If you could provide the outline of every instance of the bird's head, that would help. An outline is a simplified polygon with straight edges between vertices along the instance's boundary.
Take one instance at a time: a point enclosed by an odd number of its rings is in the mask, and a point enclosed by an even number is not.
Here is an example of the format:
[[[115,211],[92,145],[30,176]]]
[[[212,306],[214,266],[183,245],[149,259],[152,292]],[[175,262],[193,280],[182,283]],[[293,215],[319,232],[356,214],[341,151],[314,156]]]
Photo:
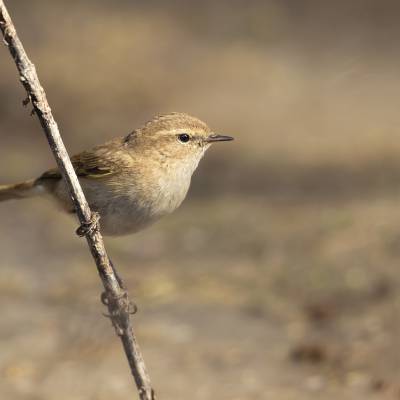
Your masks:
[[[141,128],[128,135],[125,139],[126,145],[133,147],[135,151],[139,151],[145,156],[158,155],[167,160],[171,160],[193,162],[197,165],[204,153],[213,143],[233,140],[231,136],[220,135],[213,132],[203,121],[184,113],[172,113],[158,116],[148,122]]]

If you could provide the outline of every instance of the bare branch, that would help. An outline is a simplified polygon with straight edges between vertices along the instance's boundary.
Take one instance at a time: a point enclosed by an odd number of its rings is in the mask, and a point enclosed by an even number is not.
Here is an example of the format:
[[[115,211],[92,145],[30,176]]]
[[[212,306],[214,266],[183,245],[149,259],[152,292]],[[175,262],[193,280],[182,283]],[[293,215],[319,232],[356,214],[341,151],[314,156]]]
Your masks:
[[[17,34],[13,23],[3,1],[0,0],[0,28],[4,37],[4,41],[12,56],[19,72],[20,79],[28,95],[26,105],[29,100],[33,107],[33,111],[38,117],[60,171],[66,183],[79,219],[81,224],[80,233],[85,236],[92,255],[94,259],[105,290],[102,297],[103,303],[107,305],[111,319],[117,334],[121,339],[141,400],[154,400],[155,396],[134,333],[131,319],[132,309],[128,296],[107,254],[97,221],[96,215],[91,212],[60,135],[57,124],[54,119],[43,88],[40,83],[34,65],[29,59]]]

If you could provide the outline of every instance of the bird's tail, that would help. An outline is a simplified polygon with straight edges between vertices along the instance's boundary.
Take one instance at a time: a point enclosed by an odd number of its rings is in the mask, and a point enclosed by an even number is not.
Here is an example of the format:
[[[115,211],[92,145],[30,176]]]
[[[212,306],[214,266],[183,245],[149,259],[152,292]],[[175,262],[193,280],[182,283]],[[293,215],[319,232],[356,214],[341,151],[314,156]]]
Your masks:
[[[39,185],[36,184],[36,180],[32,179],[21,183],[8,185],[0,185],[0,202],[13,199],[21,199],[35,196],[40,194],[43,188]]]

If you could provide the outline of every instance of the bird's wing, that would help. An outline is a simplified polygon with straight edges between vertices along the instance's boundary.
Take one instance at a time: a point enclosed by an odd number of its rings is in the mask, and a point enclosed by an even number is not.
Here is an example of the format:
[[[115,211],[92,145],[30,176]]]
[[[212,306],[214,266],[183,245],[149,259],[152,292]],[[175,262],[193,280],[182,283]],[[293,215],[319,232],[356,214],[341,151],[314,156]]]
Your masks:
[[[115,149],[110,149],[106,147],[99,147],[89,151],[85,151],[71,157],[71,161],[77,176],[93,179],[97,179],[112,175],[120,171],[123,166],[123,159],[120,157],[116,157]],[[42,174],[39,179],[61,179],[61,172],[56,168],[47,171]]]

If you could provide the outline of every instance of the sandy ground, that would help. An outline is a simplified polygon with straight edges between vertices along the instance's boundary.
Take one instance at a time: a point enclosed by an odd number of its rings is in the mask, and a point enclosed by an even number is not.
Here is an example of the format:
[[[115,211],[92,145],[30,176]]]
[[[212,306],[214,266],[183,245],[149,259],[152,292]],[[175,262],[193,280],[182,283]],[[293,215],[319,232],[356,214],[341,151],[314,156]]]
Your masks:
[[[224,197],[201,201],[190,201],[174,216],[137,236],[107,240],[109,249],[139,307],[135,320],[139,339],[155,386],[160,398],[227,399],[333,399],[398,398],[400,392],[398,367],[400,354],[397,350],[399,299],[397,265],[397,195],[387,198],[347,201],[337,206],[325,201],[300,203],[281,200],[269,204],[262,198],[229,199]],[[1,205],[1,301],[3,312],[1,335],[0,370],[2,374],[1,397],[19,399],[67,399],[123,399],[133,393],[132,382],[119,344],[99,302],[100,285],[84,242],[73,236],[74,223],[41,203],[34,202]],[[243,228],[236,229],[239,217]],[[15,241],[21,242],[17,252]]]

